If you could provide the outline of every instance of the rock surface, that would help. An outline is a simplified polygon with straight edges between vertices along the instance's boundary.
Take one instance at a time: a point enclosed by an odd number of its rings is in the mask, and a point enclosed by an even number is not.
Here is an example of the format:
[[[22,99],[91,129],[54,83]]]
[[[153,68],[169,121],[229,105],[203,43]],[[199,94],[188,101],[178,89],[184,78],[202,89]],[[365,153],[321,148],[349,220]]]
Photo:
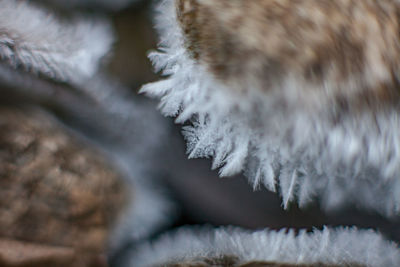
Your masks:
[[[59,124],[50,116],[39,110],[28,110],[0,107],[0,196],[0,262],[9,262],[10,266],[26,266],[22,263],[32,264],[39,260],[39,265],[59,259],[61,263],[55,263],[54,266],[92,266],[87,264],[105,253],[108,233],[125,201],[126,193],[118,174],[101,154],[76,138]],[[76,262],[81,258],[80,265]],[[71,265],[64,265],[71,261]],[[10,250],[10,246],[16,248]]]

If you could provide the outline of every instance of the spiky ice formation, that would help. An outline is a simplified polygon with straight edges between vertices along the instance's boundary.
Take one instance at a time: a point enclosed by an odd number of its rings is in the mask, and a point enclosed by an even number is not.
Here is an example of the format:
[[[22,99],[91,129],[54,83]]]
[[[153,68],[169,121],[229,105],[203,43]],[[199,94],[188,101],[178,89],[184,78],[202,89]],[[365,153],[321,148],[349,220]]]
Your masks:
[[[315,230],[310,233],[301,230],[297,235],[292,231],[283,230],[279,231],[262,230],[253,232],[235,228],[205,229],[197,229],[183,228],[174,233],[170,233],[153,242],[141,246],[132,255],[130,260],[131,266],[145,267],[154,266],[212,266],[211,261],[220,266],[270,266],[265,263],[286,264],[291,264],[290,266],[365,266],[398,266],[400,259],[398,246],[385,240],[378,234],[372,231],[360,230],[353,228],[332,229],[326,228],[321,231]]]
[[[190,123],[183,128],[190,158],[201,157],[213,158],[213,168],[220,168],[220,176],[228,176],[244,171],[255,188],[262,184],[270,190],[280,192],[285,208],[292,201],[297,201],[302,207],[318,196],[326,209],[338,208],[346,204],[353,204],[391,217],[400,213],[400,126],[396,72],[400,54],[395,44],[398,39],[396,10],[400,10],[398,3],[389,0],[377,2],[351,1],[303,1],[279,3],[275,1],[223,1],[165,0],[158,5],[156,25],[161,37],[159,51],[149,54],[156,70],[169,77],[165,80],[143,86],[142,92],[160,99],[160,109],[164,115],[176,117],[176,123]]]

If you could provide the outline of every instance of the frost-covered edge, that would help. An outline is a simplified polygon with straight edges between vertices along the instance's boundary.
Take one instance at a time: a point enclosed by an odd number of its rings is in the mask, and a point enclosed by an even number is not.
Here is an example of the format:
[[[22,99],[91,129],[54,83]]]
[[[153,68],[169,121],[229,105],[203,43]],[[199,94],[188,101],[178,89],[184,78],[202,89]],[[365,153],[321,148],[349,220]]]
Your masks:
[[[359,230],[352,228],[331,229],[325,228],[321,231],[315,230],[311,233],[302,230],[297,234],[291,230],[272,231],[266,230],[252,232],[237,228],[199,229],[183,228],[174,233],[170,233],[163,236],[158,240],[152,243],[148,243],[138,248],[131,257],[129,266],[146,267],[163,266],[168,263],[191,262],[207,258],[211,259],[226,256],[236,256],[241,263],[253,261],[260,261],[301,264],[323,263],[328,264],[337,264],[354,263],[367,266],[400,266],[400,250],[394,243],[387,241],[380,235],[371,230]]]
[[[388,216],[398,215],[400,211],[400,180],[398,176],[400,172],[400,122],[398,109],[386,110],[377,114],[365,113],[356,118],[346,117],[337,125],[328,124],[329,112],[308,112],[304,109],[280,110],[279,101],[282,96],[263,94],[250,89],[246,96],[238,95],[218,81],[208,72],[204,66],[194,61],[187,53],[181,29],[177,21],[174,0],[164,0],[159,3],[157,10],[156,26],[161,36],[159,51],[149,55],[156,69],[169,77],[165,80],[145,85],[141,91],[149,96],[161,99],[159,107],[165,116],[177,116],[176,122],[181,123],[191,120],[192,126],[184,127],[184,135],[187,141],[189,157],[213,157],[213,169],[220,168],[220,176],[229,176],[244,170],[255,189],[261,184],[273,191],[279,190],[283,198],[283,204],[286,208],[292,200],[297,200],[302,207],[318,195],[326,209],[336,208],[349,203],[373,210]],[[295,88],[297,81],[286,79],[286,86],[289,90]]]
[[[96,72],[101,58],[110,51],[114,38],[111,26],[106,20],[98,18],[77,18],[63,21],[44,9],[35,6],[27,1],[3,0],[0,4],[0,59],[15,68],[19,68],[37,74],[41,74],[49,78],[60,81],[78,84],[89,78]]]

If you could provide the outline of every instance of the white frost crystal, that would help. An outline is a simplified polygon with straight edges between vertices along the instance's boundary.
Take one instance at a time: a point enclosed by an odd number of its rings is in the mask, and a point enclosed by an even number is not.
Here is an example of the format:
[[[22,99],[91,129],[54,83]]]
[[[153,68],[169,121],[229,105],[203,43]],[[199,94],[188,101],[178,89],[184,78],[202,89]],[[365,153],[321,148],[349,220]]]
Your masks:
[[[331,119],[333,111],[327,107],[325,111],[315,111],[296,104],[295,94],[297,82],[289,76],[283,81],[281,93],[253,90],[238,93],[222,81],[215,78],[204,65],[191,57],[185,47],[183,34],[179,24],[173,0],[165,0],[159,5],[156,25],[161,35],[159,51],[151,53],[150,57],[157,71],[162,71],[168,78],[162,81],[145,85],[141,90],[146,94],[160,99],[160,108],[164,115],[176,117],[178,123],[189,122],[190,126],[185,126],[183,131],[188,145],[189,157],[213,157],[213,168],[220,168],[220,176],[229,176],[244,171],[255,188],[262,184],[271,191],[280,191],[285,208],[292,201],[297,201],[302,207],[318,196],[326,209],[338,208],[346,204],[352,204],[368,209],[372,209],[387,216],[394,216],[400,214],[400,111],[396,106],[374,112],[366,111],[362,114],[344,116],[339,123],[333,123]],[[292,105],[282,105],[283,101]]]
[[[394,267],[400,265],[400,251],[396,245],[383,239],[380,235],[370,230],[358,230],[354,228],[345,228],[333,230],[326,227],[323,231],[315,230],[311,233],[302,230],[297,234],[292,231],[282,230],[278,232],[267,230],[252,232],[236,228],[204,229],[184,229],[172,234],[165,235],[155,242],[141,246],[132,254],[130,266],[142,267],[157,266],[164,266],[168,264],[201,262],[205,259],[217,259],[226,256],[235,257],[242,264],[254,261],[299,264],[341,264],[345,266],[353,266],[350,264],[357,264],[361,266],[379,266]]]

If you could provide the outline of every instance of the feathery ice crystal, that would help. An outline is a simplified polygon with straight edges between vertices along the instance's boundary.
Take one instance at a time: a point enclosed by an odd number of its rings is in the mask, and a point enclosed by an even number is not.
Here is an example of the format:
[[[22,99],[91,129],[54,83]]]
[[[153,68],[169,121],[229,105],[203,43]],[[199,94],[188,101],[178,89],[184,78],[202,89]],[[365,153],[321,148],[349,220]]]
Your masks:
[[[400,111],[396,101],[399,89],[396,75],[400,70],[397,62],[400,57],[398,46],[399,34],[396,12],[400,10],[400,4],[391,0],[377,1],[302,1],[279,3],[275,1],[259,1],[163,0],[158,7],[156,24],[161,37],[159,51],[149,54],[156,70],[169,77],[165,80],[145,85],[141,91],[160,100],[160,108],[164,115],[176,117],[176,123],[191,122],[182,129],[188,145],[189,157],[213,157],[212,168],[220,168],[220,176],[228,176],[244,171],[255,188],[262,185],[271,190],[280,192],[285,208],[292,201],[297,201],[302,207],[318,196],[326,209],[338,208],[346,204],[353,204],[391,217],[400,213]]]

